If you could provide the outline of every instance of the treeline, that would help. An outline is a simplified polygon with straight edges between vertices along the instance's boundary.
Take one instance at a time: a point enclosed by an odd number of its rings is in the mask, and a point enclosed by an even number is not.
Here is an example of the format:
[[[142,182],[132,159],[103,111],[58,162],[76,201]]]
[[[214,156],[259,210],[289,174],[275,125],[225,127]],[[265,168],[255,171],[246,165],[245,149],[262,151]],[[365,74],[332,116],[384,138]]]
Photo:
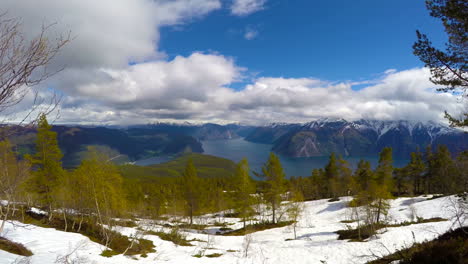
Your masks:
[[[385,187],[386,191],[393,196],[430,194],[450,194],[463,192],[468,190],[468,151],[461,152],[457,157],[453,158],[445,145],[439,145],[434,153],[429,146],[424,153],[416,152],[411,153],[411,158],[408,164],[401,168],[393,168],[392,149],[387,147],[381,151],[377,166],[374,170],[369,161],[361,160],[354,171],[349,163],[342,158],[332,154],[327,165],[324,169],[314,169],[309,177],[290,178],[291,183],[299,188],[306,199],[316,199],[349,195],[356,195],[363,190],[367,190],[375,185],[381,188]]]
[[[0,199],[4,200],[0,205],[1,222],[0,235],[7,219],[18,219],[19,210],[23,216],[25,211],[34,206],[45,210],[47,218],[42,221],[51,223],[60,219],[61,227],[66,231],[77,232],[92,229],[92,234],[105,245],[111,245],[116,238],[116,234],[110,230],[116,223],[116,218],[157,218],[166,215],[185,217],[190,225],[194,224],[194,216],[209,213],[242,218],[244,225],[255,216],[258,220],[274,224],[281,220],[284,215],[297,213],[298,208],[290,207],[285,211],[281,202],[287,200],[295,202],[323,198],[336,198],[346,195],[355,195],[354,205],[373,205],[377,224],[388,209],[388,199],[400,195],[416,195],[428,193],[455,193],[467,190],[468,152],[462,152],[453,160],[446,147],[440,145],[434,153],[428,148],[425,153],[412,153],[410,162],[403,168],[394,168],[391,148],[382,149],[377,167],[373,169],[368,161],[360,161],[355,170],[342,158],[332,154],[325,169],[313,169],[311,176],[287,179],[278,157],[272,153],[260,172],[254,173],[262,180],[254,180],[246,158],[238,163],[229,175],[201,177],[193,161],[188,159],[181,177],[136,177],[133,173],[143,168],[131,165],[119,166],[112,163],[112,158],[101,150],[90,147],[80,165],[74,170],[64,170],[61,161],[63,155],[57,143],[57,134],[51,130],[45,116],[39,118],[35,151],[33,155],[18,158],[9,141],[0,142]]]

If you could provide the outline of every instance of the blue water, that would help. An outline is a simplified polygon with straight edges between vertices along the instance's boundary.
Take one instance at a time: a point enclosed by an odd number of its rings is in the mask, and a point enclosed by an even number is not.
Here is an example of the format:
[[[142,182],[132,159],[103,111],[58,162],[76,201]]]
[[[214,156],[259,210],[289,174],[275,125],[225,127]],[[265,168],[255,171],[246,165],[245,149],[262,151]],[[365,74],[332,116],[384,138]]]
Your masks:
[[[240,138],[238,139],[202,141],[204,152],[206,154],[226,158],[238,163],[244,157],[248,159],[251,170],[258,172],[260,172],[263,165],[267,160],[272,147],[272,144],[265,144],[253,143]],[[288,177],[295,176],[310,176],[313,169],[316,168],[324,168],[328,161],[328,157],[291,158],[279,155],[282,164],[286,174]],[[347,157],[346,160],[355,168],[360,159],[369,160],[374,167],[378,162],[378,157]],[[159,157],[136,162],[137,165],[147,165],[165,162],[171,159],[166,157]],[[399,167],[405,166],[408,160],[394,160],[394,166]]]

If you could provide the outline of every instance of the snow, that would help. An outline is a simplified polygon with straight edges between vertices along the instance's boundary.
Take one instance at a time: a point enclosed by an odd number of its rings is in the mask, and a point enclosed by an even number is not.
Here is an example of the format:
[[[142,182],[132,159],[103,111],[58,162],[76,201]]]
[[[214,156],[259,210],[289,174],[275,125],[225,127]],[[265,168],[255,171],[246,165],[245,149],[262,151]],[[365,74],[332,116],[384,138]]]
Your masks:
[[[48,213],[40,209],[33,207],[29,210],[33,213],[39,215],[47,215]]]
[[[71,258],[81,258],[84,263],[169,263],[173,264],[202,263],[230,263],[234,264],[269,263],[364,263],[372,258],[372,254],[383,256],[416,242],[433,239],[455,226],[451,206],[453,197],[446,197],[430,200],[423,196],[411,198],[399,198],[391,201],[391,207],[388,220],[393,223],[411,220],[413,214],[423,218],[444,217],[451,221],[416,224],[383,230],[377,237],[364,242],[350,242],[337,239],[336,231],[347,228],[341,221],[349,218],[350,209],[345,206],[352,197],[342,197],[341,201],[331,202],[320,200],[304,202],[304,211],[297,225],[297,240],[285,240],[293,238],[292,227],[277,228],[254,233],[250,236],[224,236],[210,235],[189,230],[185,232],[188,240],[198,239],[206,242],[194,242],[192,247],[177,246],[171,242],[162,240],[158,236],[146,235],[145,238],[153,241],[157,252],[149,254],[145,259],[139,256],[129,257],[120,255],[108,258],[99,255],[105,248],[82,235],[28,225],[7,223],[5,237],[13,241],[22,243],[35,254],[30,258],[31,263],[46,264],[55,262],[58,257],[71,254]],[[0,250],[0,263],[12,263],[21,257]],[[200,223],[212,223],[219,219],[213,215],[207,215],[196,219]],[[242,223],[237,218],[225,218],[233,229],[241,227]],[[216,258],[192,257],[201,251],[206,254],[219,253],[223,256]],[[118,231],[127,235],[135,234],[136,228],[119,227]],[[162,223],[150,227],[156,231],[162,230],[169,231]],[[140,220],[140,226],[147,228],[148,220]],[[210,233],[214,233],[219,229],[209,226]],[[251,238],[247,255],[244,247]]]

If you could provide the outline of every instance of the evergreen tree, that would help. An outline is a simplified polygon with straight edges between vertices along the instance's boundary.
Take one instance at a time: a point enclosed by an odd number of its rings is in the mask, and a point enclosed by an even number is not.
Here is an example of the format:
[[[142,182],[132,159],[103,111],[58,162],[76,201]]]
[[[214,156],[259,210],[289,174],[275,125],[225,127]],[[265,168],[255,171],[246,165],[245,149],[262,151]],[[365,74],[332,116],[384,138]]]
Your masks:
[[[408,175],[412,180],[413,188],[413,194],[420,194],[422,191],[422,179],[423,173],[425,170],[425,166],[422,155],[419,151],[411,153],[411,159],[409,163],[406,167],[405,170]]]
[[[457,169],[457,190],[455,190],[459,193],[463,193],[468,192],[468,151],[462,151],[458,156],[455,162],[455,165]]]
[[[264,195],[267,202],[271,205],[272,209],[272,223],[276,223],[276,211],[280,204],[281,200],[281,195],[286,191],[285,184],[285,174],[279,159],[274,153],[270,153],[269,159],[262,169],[263,175],[266,181],[266,189]]]
[[[456,175],[456,168],[454,162],[448,149],[445,145],[440,145],[437,149],[432,158],[431,163],[429,170],[433,177],[431,183],[433,190],[434,191],[447,194],[455,192],[457,188],[457,184],[455,179]]]
[[[468,34],[468,2],[465,0],[426,0],[426,6],[430,11],[430,15],[441,20],[446,32],[448,36],[448,42],[445,51],[440,50],[433,46],[427,36],[417,31],[417,41],[413,46],[414,53],[425,65],[431,72],[431,82],[445,87],[438,90],[446,92],[458,92],[466,99],[468,96],[467,90],[468,86],[468,54],[467,50]],[[446,116],[453,126],[468,126],[468,113],[464,112],[464,117],[458,119],[451,116],[446,111]]]
[[[338,184],[339,168],[337,163],[337,159],[335,153],[332,153],[330,156],[329,161],[325,168],[325,178],[327,182],[327,184],[326,188],[328,197],[336,198],[338,191]]]
[[[312,198],[317,199],[326,197],[327,193],[326,188],[326,182],[324,178],[324,174],[323,169],[313,169],[312,174],[310,181],[311,182],[310,186],[312,194]]]
[[[337,180],[337,184],[339,188],[339,195],[350,195],[354,194],[356,184],[352,176],[352,172],[351,165],[347,161],[340,157],[338,160],[338,167],[339,175]]]
[[[29,186],[31,191],[36,194],[40,202],[47,208],[50,220],[52,217],[52,209],[54,202],[54,195],[55,195],[62,176],[64,172],[63,171],[61,162],[62,154],[57,141],[57,134],[51,130],[52,126],[48,124],[46,117],[43,113],[39,118],[36,145],[36,151],[34,155],[28,157],[33,167],[33,174]]]
[[[389,207],[388,199],[392,198],[391,191],[393,188],[393,182],[392,178],[393,174],[393,167],[392,150],[390,147],[386,147],[381,151],[378,165],[376,169],[375,176],[375,188],[372,192],[372,196],[374,196],[376,201],[377,202],[373,203],[377,211],[376,216],[376,222],[379,223],[381,219],[381,214],[386,215]]]
[[[190,219],[190,224],[193,225],[193,216],[198,204],[199,192],[198,188],[199,184],[199,180],[196,169],[191,158],[190,158],[187,163],[183,176],[183,185],[184,197],[187,207],[187,211],[189,215]]]
[[[249,165],[247,159],[243,158],[237,165],[235,177],[234,181],[235,183],[233,197],[235,208],[243,222],[244,230],[246,226],[246,220],[253,214],[252,205],[254,201],[252,195],[255,191],[255,187],[251,178],[249,174]]]
[[[368,190],[373,179],[373,173],[370,162],[368,161],[360,160],[357,166],[357,168],[354,174],[354,176],[360,188],[360,190]]]

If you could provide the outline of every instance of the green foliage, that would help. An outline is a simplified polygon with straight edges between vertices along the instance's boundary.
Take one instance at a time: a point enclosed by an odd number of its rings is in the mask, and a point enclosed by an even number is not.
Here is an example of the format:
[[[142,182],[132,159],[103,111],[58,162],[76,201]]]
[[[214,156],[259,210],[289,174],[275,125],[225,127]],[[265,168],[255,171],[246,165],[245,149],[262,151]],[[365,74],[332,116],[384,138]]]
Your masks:
[[[158,232],[152,231],[147,231],[146,234],[150,235],[154,235],[159,237],[163,240],[168,241],[170,241],[177,245],[182,246],[193,246],[186,238],[186,236],[181,232],[180,232],[178,228],[173,228],[170,232],[156,231]]]
[[[285,182],[285,174],[279,159],[274,153],[270,153],[269,159],[262,169],[263,175],[262,175],[265,180],[266,185],[266,189],[264,191],[264,197],[267,202],[272,206],[273,215],[272,216],[272,223],[276,223],[276,215],[275,217],[276,210],[279,206],[281,201],[281,195],[286,191]]]
[[[64,174],[61,163],[62,154],[57,142],[57,134],[51,130],[52,126],[48,124],[46,117],[43,113],[38,120],[38,129],[36,141],[36,151],[34,155],[28,157],[34,169],[32,173],[32,177],[28,183],[29,191],[36,194],[39,200],[39,202],[46,206],[48,211],[52,213],[52,207],[56,199],[55,197],[57,189],[59,186],[60,181]]]
[[[244,159],[239,162],[236,169],[236,173],[233,180],[234,185],[234,189],[232,193],[234,205],[234,209],[238,212],[240,218],[242,219],[244,227],[245,229],[247,219],[254,213],[252,206],[254,202],[252,195],[255,191],[255,187],[253,182],[249,174],[249,165],[247,159]]]
[[[221,256],[224,254],[218,253],[211,253],[213,254],[209,254],[205,255],[205,257],[212,258],[216,258]]]
[[[466,44],[468,40],[468,20],[465,18],[468,17],[468,3],[464,0],[427,0],[426,4],[431,16],[440,19],[448,36],[448,41],[445,52],[433,46],[433,45],[426,35],[417,31],[417,41],[413,46],[414,54],[431,70],[431,81],[436,84],[444,86],[440,91],[448,92],[450,91],[462,93],[464,97],[468,96],[466,92],[468,87],[468,54],[466,50]],[[453,117],[446,112],[446,116],[452,125],[461,127],[468,126],[468,113],[464,112],[464,118],[458,119]]]
[[[33,255],[33,253],[22,244],[14,242],[2,237],[0,237],[0,250],[2,250],[14,254],[28,257]]]
[[[270,222],[251,224],[253,225],[248,225],[244,228],[234,230],[223,233],[222,235],[227,236],[242,236],[256,232],[275,228],[284,227],[293,224],[293,221],[281,221],[283,222],[271,223]]]
[[[198,178],[197,172],[192,160],[189,159],[186,166],[182,181],[182,187],[184,198],[186,202],[187,208],[187,212],[190,217],[190,224],[193,224],[193,216],[197,208],[199,202],[200,186],[200,182]]]

